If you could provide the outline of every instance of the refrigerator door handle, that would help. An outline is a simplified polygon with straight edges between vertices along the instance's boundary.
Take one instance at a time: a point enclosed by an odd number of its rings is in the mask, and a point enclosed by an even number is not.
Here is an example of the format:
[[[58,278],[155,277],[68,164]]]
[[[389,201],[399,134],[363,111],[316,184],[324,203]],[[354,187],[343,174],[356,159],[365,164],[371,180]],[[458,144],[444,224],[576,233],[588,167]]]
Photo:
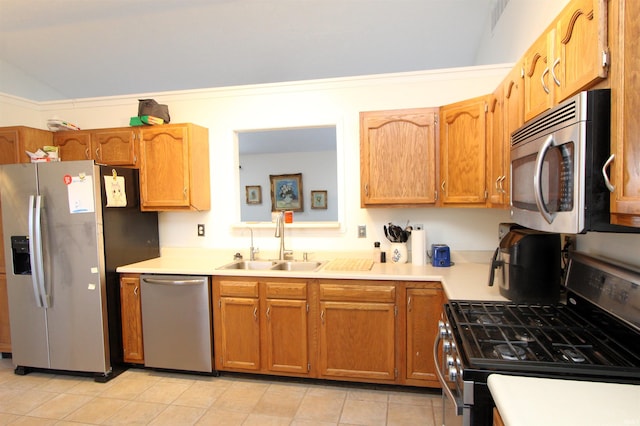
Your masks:
[[[30,259],[32,267],[32,280],[37,306],[45,308],[50,307],[49,298],[46,292],[44,281],[44,268],[43,263],[42,240],[41,215],[42,208],[41,205],[42,200],[40,195],[35,196],[31,195],[29,199],[29,239]]]

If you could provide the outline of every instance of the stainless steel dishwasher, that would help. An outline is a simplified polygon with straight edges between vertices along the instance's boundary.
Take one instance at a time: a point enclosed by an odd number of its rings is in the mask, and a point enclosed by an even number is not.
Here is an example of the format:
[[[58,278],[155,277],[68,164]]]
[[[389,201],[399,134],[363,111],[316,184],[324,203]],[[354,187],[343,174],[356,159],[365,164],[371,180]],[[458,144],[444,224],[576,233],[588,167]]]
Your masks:
[[[211,286],[209,276],[162,275],[141,275],[141,293],[143,340],[145,366],[157,368],[213,373],[213,358],[211,300]]]

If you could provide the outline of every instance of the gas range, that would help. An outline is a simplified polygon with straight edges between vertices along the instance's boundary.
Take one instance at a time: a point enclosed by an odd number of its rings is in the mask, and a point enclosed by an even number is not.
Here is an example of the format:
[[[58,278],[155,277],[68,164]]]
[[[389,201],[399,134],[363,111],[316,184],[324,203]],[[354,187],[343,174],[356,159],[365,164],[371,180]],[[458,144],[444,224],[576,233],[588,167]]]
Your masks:
[[[640,272],[627,267],[578,253],[572,253],[565,282],[567,303],[549,304],[531,304],[503,302],[451,301],[446,306],[434,352],[444,393],[455,406],[450,414],[459,414],[442,422],[448,425],[457,423],[477,425],[491,424],[493,403],[486,383],[489,375],[495,373],[551,378],[640,384],[640,277]]]

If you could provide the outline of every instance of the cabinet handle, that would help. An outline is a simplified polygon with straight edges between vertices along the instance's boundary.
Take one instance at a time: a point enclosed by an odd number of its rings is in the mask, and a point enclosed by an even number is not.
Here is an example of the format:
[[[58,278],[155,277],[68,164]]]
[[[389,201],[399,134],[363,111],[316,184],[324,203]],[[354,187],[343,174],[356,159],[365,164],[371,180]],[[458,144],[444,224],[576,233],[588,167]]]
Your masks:
[[[499,191],[502,193],[506,193],[506,191],[503,186],[503,182],[506,180],[506,175],[504,175],[499,178]]]
[[[502,177],[498,176],[495,181],[494,188],[495,186],[495,190],[499,192],[500,190],[499,186],[500,178]]]
[[[444,192],[445,190],[445,185],[446,181],[444,180],[443,179],[441,186],[442,191]]]
[[[369,184],[367,184],[369,183],[365,184],[364,191],[365,189],[365,195],[368,196],[369,196]]]
[[[183,190],[183,197],[186,201],[187,197],[187,190],[186,186]]]
[[[320,315],[322,324],[324,325],[325,321],[324,323],[324,314],[325,316],[324,310],[322,310]]]
[[[95,154],[97,159],[102,160],[101,155],[101,151],[99,147],[97,149],[96,147]]]
[[[558,57],[554,62],[551,69],[551,74],[554,81],[557,86],[560,87],[561,83],[560,82],[556,76],[555,71],[555,69],[560,62],[560,57]]]
[[[412,302],[411,297],[410,295],[408,298],[407,307],[408,305],[408,311],[411,312],[412,310],[412,305],[411,307]]]
[[[138,286],[136,286],[135,285],[134,290],[133,292],[136,297],[138,294]]]
[[[549,69],[550,68],[546,67],[541,76],[541,83],[544,91],[548,94],[550,93],[550,91],[546,84],[545,80],[545,76],[549,73]]]
[[[270,305],[267,309],[266,313],[266,317],[269,321],[270,319]]]
[[[85,157],[86,159],[90,159],[90,153],[89,148],[86,148],[85,151]]]
[[[610,192],[614,192],[615,191],[615,187],[611,182],[608,175],[607,170],[608,168],[615,158],[615,154],[612,154],[607,160],[604,165],[602,169],[602,174],[604,178],[606,187]]]
[[[257,313],[257,307],[254,307],[254,313],[253,311],[254,320],[256,321],[258,320]]]

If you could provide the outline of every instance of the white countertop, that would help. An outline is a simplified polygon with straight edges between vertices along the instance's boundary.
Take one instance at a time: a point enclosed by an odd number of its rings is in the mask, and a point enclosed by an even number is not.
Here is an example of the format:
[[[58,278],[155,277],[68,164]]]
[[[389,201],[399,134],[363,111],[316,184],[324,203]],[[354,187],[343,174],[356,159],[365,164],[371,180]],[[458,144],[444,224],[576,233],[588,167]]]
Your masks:
[[[500,295],[497,285],[490,288],[487,284],[489,273],[489,256],[476,256],[476,258],[487,259],[487,263],[465,261],[464,255],[458,255],[454,265],[450,267],[433,267],[429,265],[419,266],[411,264],[377,263],[368,271],[325,271],[321,269],[315,272],[305,271],[223,270],[216,269],[231,262],[233,257],[227,252],[186,249],[163,250],[162,257],[118,267],[117,273],[141,273],[232,276],[255,276],[292,277],[326,279],[392,280],[413,281],[441,281],[449,300],[491,300],[506,301],[507,299]],[[317,259],[330,259],[318,253]]]
[[[636,385],[538,378],[493,374],[488,377],[488,385],[500,414],[506,426],[573,425],[579,426],[626,425],[640,425],[640,385]]]

